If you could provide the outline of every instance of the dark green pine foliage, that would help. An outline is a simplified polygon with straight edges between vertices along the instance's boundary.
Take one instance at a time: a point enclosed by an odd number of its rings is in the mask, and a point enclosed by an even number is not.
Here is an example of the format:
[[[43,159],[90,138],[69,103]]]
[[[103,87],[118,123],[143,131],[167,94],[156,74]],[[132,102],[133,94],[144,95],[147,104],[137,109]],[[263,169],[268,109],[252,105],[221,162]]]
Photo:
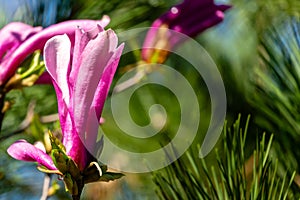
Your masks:
[[[256,146],[248,160],[245,149],[248,148],[246,141],[249,117],[244,129],[240,127],[240,117],[229,129],[226,124],[222,136],[222,146],[215,152],[216,158],[216,163],[209,166],[207,160],[198,158],[198,154],[190,150],[178,160],[168,167],[161,171],[153,173],[154,181],[157,186],[157,193],[160,199],[170,199],[174,200],[187,199],[251,199],[294,199],[299,198],[300,192],[294,192],[291,188],[295,174],[290,175],[285,172],[284,176],[279,175],[278,166],[278,161],[271,156],[271,152],[273,137],[268,138],[264,133],[261,138],[256,140]]]
[[[294,18],[280,24],[280,26],[273,27],[260,38],[260,42],[259,51],[261,59],[259,65],[256,69],[252,84],[254,85],[253,90],[249,92],[248,98],[251,104],[256,107],[259,113],[255,121],[262,127],[266,128],[269,131],[275,133],[275,142],[274,147],[284,169],[297,169],[298,173],[300,170],[300,148],[298,148],[300,141],[300,24],[298,20]]]

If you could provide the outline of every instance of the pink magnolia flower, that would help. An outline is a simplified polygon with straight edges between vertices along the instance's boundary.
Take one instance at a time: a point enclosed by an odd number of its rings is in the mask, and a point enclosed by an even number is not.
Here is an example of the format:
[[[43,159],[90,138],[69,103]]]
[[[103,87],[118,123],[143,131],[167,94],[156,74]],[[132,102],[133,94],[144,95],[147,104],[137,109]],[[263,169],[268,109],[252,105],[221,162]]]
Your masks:
[[[4,27],[0,32],[0,86],[6,83],[10,77],[14,74],[20,64],[24,61],[26,57],[32,53],[37,50],[42,50],[47,40],[56,35],[63,34],[67,34],[70,38],[71,42],[74,43],[75,29],[79,26],[88,30],[98,24],[104,27],[109,23],[110,19],[105,15],[102,20],[73,20],[67,21],[52,25],[42,30],[41,29],[43,28],[39,27],[34,28],[28,25],[22,23],[16,22],[11,23]],[[4,53],[6,55],[3,57]]]
[[[77,165],[80,171],[84,170],[93,159],[87,149],[84,145],[88,145],[91,150],[96,144],[99,123],[102,110],[115,72],[123,49],[123,44],[117,47],[118,39],[115,33],[111,30],[104,31],[100,24],[88,32],[79,27],[76,30],[75,39],[65,34],[56,36],[47,41],[44,50],[44,59],[47,70],[51,77],[57,95],[59,115],[63,136],[62,142],[66,149],[66,153]],[[36,147],[22,140],[11,145],[8,149],[8,153],[13,157],[20,160],[29,161],[35,161],[49,169],[56,169],[52,162],[51,157],[40,150]]]
[[[190,37],[194,37],[205,30],[219,23],[223,20],[224,16],[224,11],[231,7],[227,5],[215,5],[213,0],[185,0],[180,4],[175,6],[153,22],[151,28],[148,32],[145,39],[142,52],[142,57],[145,61],[150,62],[155,52],[155,48],[158,49],[170,50],[178,44],[185,39],[176,34],[172,34],[169,30],[175,31],[186,35]],[[164,58],[166,52],[164,51],[160,51],[160,52]]]

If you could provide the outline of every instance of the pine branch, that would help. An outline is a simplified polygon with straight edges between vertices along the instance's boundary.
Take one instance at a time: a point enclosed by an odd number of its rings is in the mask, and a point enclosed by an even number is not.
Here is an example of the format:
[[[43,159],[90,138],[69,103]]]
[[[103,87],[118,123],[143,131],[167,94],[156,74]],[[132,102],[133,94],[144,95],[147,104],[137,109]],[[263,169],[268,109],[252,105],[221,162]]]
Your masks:
[[[278,162],[270,154],[273,139],[273,135],[268,140],[266,134],[262,134],[262,138],[256,140],[256,146],[252,154],[251,158],[247,161],[245,153],[246,145],[246,138],[249,121],[249,116],[244,129],[240,127],[240,116],[230,129],[225,125],[222,138],[223,144],[216,152],[217,162],[217,166],[203,159],[201,160],[193,150],[189,150],[184,156],[162,171],[154,172],[153,179],[157,187],[157,193],[160,199],[284,199],[289,198],[293,199],[300,196],[300,192],[295,193],[290,189],[292,184],[295,173],[290,176],[286,174],[282,177],[278,171]],[[249,165],[251,166],[252,170],[249,170]]]
[[[297,169],[298,173],[300,170],[300,163],[299,159],[300,154],[300,150],[296,148],[291,149],[291,147],[300,145],[300,115],[299,113],[300,105],[300,33],[299,27],[300,23],[295,18],[291,18],[280,24],[269,29],[265,34],[261,36],[259,49],[260,59],[260,65],[256,67],[255,73],[255,77],[252,82],[255,89],[248,93],[248,100],[257,110],[259,114],[259,119],[255,121],[262,127],[276,134],[274,148],[278,157],[281,161],[279,167],[285,169]]]

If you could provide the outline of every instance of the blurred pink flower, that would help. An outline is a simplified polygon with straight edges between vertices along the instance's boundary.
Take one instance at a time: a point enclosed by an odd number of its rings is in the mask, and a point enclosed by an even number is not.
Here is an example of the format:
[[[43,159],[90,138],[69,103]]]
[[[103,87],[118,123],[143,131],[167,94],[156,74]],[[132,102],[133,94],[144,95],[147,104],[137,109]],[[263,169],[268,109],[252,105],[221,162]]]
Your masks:
[[[150,63],[156,50],[164,58],[161,58],[163,63],[165,57],[167,53],[166,50],[170,50],[180,43],[184,38],[177,35],[172,34],[169,30],[175,31],[187,35],[185,36],[194,37],[205,30],[219,23],[223,20],[224,16],[224,12],[232,6],[224,5],[216,5],[213,0],[184,0],[182,3],[173,7],[168,11],[160,17],[154,21],[150,29],[147,34],[143,46],[142,55],[142,59]],[[165,49],[162,51],[157,49]]]
[[[14,74],[18,67],[25,59],[28,56],[37,50],[42,50],[47,40],[56,35],[63,34],[67,34],[70,38],[71,42],[74,43],[75,29],[79,26],[88,30],[98,24],[104,27],[108,24],[110,20],[108,16],[104,16],[102,20],[73,20],[67,21],[52,25],[42,30],[42,27],[36,27],[34,28],[28,25],[18,22],[13,22],[7,25],[1,29],[0,34],[0,86],[6,83]]]
[[[6,64],[16,50],[23,42],[27,40],[35,34],[42,30],[42,27],[33,27],[29,25],[25,24],[21,22],[12,22],[4,26],[0,31],[0,81],[0,85],[2,84],[4,79],[6,80],[9,78],[4,76],[7,76],[3,74],[3,71],[10,71],[8,67],[6,67]]]
[[[88,145],[88,149],[93,149],[96,143],[101,114],[109,89],[123,49],[123,44],[117,47],[118,39],[115,33],[111,30],[104,31],[102,26],[98,24],[95,28],[86,32],[83,28],[77,27],[74,39],[66,34],[56,36],[47,41],[44,50],[44,59],[47,70],[51,77],[57,96],[60,122],[62,130],[63,138],[62,142],[66,149],[66,153],[77,165],[80,171],[84,170],[93,159],[84,145]],[[49,169],[56,169],[50,157],[32,145],[24,141],[18,141],[9,147],[8,152],[11,156],[17,159],[27,161],[35,161]]]

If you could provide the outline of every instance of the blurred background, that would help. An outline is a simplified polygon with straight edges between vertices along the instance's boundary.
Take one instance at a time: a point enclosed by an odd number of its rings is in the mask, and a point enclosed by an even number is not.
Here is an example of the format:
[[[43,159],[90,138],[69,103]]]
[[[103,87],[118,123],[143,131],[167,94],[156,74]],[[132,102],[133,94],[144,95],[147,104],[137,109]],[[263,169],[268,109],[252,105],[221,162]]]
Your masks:
[[[288,192],[286,198],[292,199],[300,196],[299,184],[300,162],[300,22],[300,2],[296,0],[237,0],[219,1],[215,0],[216,3],[225,3],[234,6],[226,14],[223,22],[198,35],[196,39],[211,56],[221,73],[225,85],[227,98],[227,127],[231,127],[240,116],[238,123],[244,128],[247,121],[247,115],[251,115],[245,142],[238,143],[244,151],[241,167],[245,169],[257,151],[267,152],[271,165],[263,169],[268,170],[283,183],[282,190]],[[35,164],[17,161],[9,157],[6,152],[7,147],[14,141],[21,138],[33,142],[44,137],[45,130],[59,130],[59,123],[53,114],[57,113],[56,96],[51,85],[35,85],[29,88],[11,91],[6,98],[11,107],[5,116],[0,136],[0,199],[40,199],[45,175],[37,171]],[[0,28],[11,21],[21,21],[36,26],[46,26],[69,19],[99,19],[104,15],[109,15],[111,19],[109,26],[118,33],[133,28],[150,26],[153,21],[179,1],[171,0],[143,0],[139,1],[103,0],[51,0],[0,0]],[[204,160],[208,167],[215,166],[217,181],[210,185],[203,181],[203,186],[196,183],[215,175],[209,169],[206,173],[198,156],[192,153],[184,156],[175,164],[153,173],[137,174],[128,174],[120,180],[108,183],[94,183],[85,188],[83,199],[191,199],[187,196],[173,193],[177,190],[184,194],[185,187],[198,189],[195,193],[195,199],[210,199],[204,197],[207,190],[196,196],[197,192],[204,188],[225,184],[224,189],[215,190],[221,192],[230,188],[234,191],[230,197],[239,195],[234,185],[226,184],[227,179],[220,175],[224,172],[213,150]],[[147,141],[146,145],[152,150],[167,142],[167,138],[172,138],[178,123],[178,104],[173,94],[166,89],[154,85],[150,85],[140,89],[140,94],[132,97],[130,107],[132,118],[140,125],[149,123],[148,111],[145,107],[144,101],[162,104],[167,110],[169,124],[163,130],[167,137],[162,134],[155,139]],[[166,62],[185,76],[196,91],[201,111],[201,119],[197,137],[188,152],[196,152],[210,121],[210,100],[206,86],[201,77],[183,61],[171,55]],[[232,132],[222,136],[215,149],[219,149],[221,160],[233,159],[228,168],[234,169],[234,162],[239,163],[238,158],[241,152],[236,148],[225,146],[233,139],[239,140],[242,132],[233,128]],[[122,135],[122,131],[116,126],[107,101],[102,115],[107,121],[102,127],[112,140],[124,146],[132,141]],[[51,199],[65,199],[69,197],[64,191],[64,187],[57,177],[52,176]],[[138,61],[134,54],[129,54],[122,57],[114,82],[125,72],[131,68],[132,64]],[[267,140],[272,139],[272,146],[266,151],[257,147],[263,139]],[[254,174],[252,179],[247,180],[248,188],[251,194],[251,185],[256,179]],[[265,187],[275,188],[270,186],[256,186],[265,193],[272,192]],[[172,176],[169,172],[186,174],[186,177]],[[189,184],[178,186],[178,182],[188,182],[189,177],[193,177]],[[236,150],[236,156],[226,153],[230,150]],[[234,178],[234,183],[245,183],[244,179],[239,182]],[[137,142],[143,149],[146,144]],[[198,179],[191,171],[200,174]],[[263,183],[261,176],[257,184]],[[258,162],[254,166],[261,166],[257,157]],[[133,150],[140,151],[138,146]],[[275,183],[270,180],[267,184]],[[231,176],[230,171],[226,175]]]

